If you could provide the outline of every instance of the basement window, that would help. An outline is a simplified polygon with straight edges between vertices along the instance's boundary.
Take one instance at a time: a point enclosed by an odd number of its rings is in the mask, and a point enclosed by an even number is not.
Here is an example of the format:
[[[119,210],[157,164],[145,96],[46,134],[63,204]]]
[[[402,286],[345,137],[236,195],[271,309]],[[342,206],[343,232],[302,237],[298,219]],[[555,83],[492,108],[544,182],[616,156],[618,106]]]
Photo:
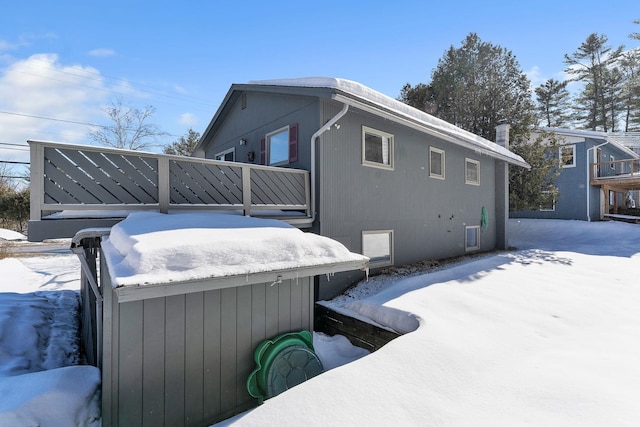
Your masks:
[[[362,164],[368,166],[379,167],[389,169],[393,169],[393,135],[388,133],[363,126],[362,131]]]
[[[393,230],[377,230],[375,231],[362,231],[362,254],[370,258],[369,265],[373,267],[379,267],[393,264]]]
[[[480,226],[465,226],[465,251],[474,251],[480,249]]]
[[[555,199],[554,197],[550,197],[546,202],[547,203],[542,203],[539,208],[540,211],[555,211]],[[545,190],[541,192],[544,194],[548,194],[551,192],[549,191]]]

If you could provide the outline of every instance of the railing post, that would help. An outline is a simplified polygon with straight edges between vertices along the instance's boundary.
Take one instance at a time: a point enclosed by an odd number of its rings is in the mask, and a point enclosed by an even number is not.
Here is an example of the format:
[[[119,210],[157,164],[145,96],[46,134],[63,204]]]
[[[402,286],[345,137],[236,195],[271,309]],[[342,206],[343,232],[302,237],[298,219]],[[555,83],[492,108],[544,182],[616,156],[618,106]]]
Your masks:
[[[30,220],[35,221],[41,220],[42,211],[42,207],[44,203],[44,149],[43,144],[29,140],[30,148]]]
[[[243,216],[250,216],[251,210],[251,168],[243,165],[242,170],[242,188],[243,210]]]
[[[158,199],[159,209],[161,213],[168,213],[170,202],[170,180],[169,171],[170,163],[168,157],[160,156],[158,159]]]

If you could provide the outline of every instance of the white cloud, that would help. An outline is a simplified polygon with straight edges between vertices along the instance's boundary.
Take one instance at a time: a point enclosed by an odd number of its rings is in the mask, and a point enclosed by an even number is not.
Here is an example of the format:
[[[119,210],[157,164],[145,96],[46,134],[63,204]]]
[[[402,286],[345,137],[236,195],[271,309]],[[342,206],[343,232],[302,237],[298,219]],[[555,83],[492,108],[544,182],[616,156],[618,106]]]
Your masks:
[[[108,48],[98,48],[90,51],[87,53],[91,56],[98,57],[106,57],[113,56],[116,54],[115,50]]]
[[[86,138],[88,126],[76,123],[87,123],[96,122],[101,114],[100,106],[108,96],[103,77],[95,68],[78,65],[62,65],[55,54],[37,54],[27,58],[13,62],[0,72],[0,129],[1,141],[5,143],[25,143],[28,139],[43,140],[53,140],[74,143],[88,142]],[[11,154],[21,160],[28,160],[28,154],[1,152],[0,156]]]
[[[194,114],[190,113],[184,113],[180,115],[179,122],[180,124],[189,126],[191,127],[197,124],[198,124],[199,120],[198,119]]]

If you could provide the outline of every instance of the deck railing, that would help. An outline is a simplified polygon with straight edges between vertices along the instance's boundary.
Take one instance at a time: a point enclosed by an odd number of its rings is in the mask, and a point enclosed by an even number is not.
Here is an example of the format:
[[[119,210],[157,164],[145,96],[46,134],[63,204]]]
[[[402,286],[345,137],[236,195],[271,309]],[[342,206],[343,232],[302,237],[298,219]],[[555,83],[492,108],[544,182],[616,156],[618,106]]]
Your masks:
[[[47,142],[29,141],[31,153],[31,220],[41,220],[44,215],[60,211],[80,213],[92,210],[107,213],[120,210],[156,210],[163,213],[179,209],[238,210],[245,215],[257,215],[267,213],[289,215],[296,212],[299,216],[310,217],[310,183],[308,171],[151,153]]]
[[[626,160],[592,163],[590,169],[591,181],[599,179],[618,178],[640,179],[640,159],[626,159]]]

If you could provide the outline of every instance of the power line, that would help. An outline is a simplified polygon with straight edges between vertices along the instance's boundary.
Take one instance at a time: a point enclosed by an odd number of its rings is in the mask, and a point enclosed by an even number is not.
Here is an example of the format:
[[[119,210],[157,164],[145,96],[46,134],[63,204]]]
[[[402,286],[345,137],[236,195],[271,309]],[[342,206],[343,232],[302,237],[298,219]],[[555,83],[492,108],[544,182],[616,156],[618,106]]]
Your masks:
[[[28,148],[28,146],[24,144],[14,143],[4,143],[0,142],[0,145],[17,146],[21,147]]]
[[[25,117],[39,119],[74,124],[97,127],[108,129],[112,128],[113,126],[106,125],[102,125],[91,123],[75,121],[63,119],[41,116],[33,115],[22,113],[4,111],[0,111],[0,114],[4,114]],[[174,137],[180,137],[185,135],[166,134],[169,136]],[[131,130],[127,129],[128,132],[135,132],[135,130]]]
[[[30,163],[30,162],[12,161],[6,161],[0,160],[0,163],[15,164],[29,165]]]

